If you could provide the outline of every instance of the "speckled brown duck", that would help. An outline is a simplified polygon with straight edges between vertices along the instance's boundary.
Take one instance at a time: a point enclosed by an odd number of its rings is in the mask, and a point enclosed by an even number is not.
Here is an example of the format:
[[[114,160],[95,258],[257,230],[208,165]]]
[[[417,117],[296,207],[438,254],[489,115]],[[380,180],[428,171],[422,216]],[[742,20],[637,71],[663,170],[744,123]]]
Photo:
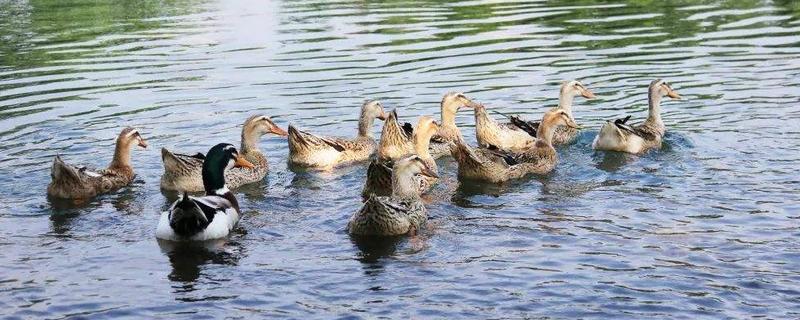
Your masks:
[[[664,80],[658,79],[651,82],[648,92],[649,109],[647,119],[640,125],[632,126],[627,124],[631,116],[611,121],[607,121],[603,126],[593,142],[592,147],[597,150],[603,150],[624,152],[631,153],[642,153],[652,149],[657,149],[661,147],[662,142],[666,129],[661,117],[661,109],[660,105],[663,97],[667,96],[673,99],[680,99],[680,95]]]
[[[131,183],[134,177],[134,173],[131,163],[130,149],[135,145],[146,148],[147,144],[137,129],[128,127],[122,130],[117,139],[113,158],[107,169],[93,170],[83,166],[75,166],[64,163],[59,155],[55,157],[51,170],[51,181],[47,189],[47,193],[50,197],[62,199],[73,199],[77,200],[91,198],[97,195],[116,190]]]
[[[347,229],[350,234],[362,236],[393,236],[416,233],[427,220],[427,211],[420,197],[418,175],[438,178],[437,174],[430,169],[420,157],[413,155],[396,161],[392,169],[392,196],[379,196],[371,195],[365,202],[360,210],[352,215],[348,223]]]
[[[529,174],[546,174],[554,169],[558,160],[556,151],[552,145],[553,134],[557,126],[563,125],[579,127],[564,110],[555,109],[545,113],[538,131],[536,140],[531,147],[522,152],[517,152],[502,150],[492,145],[472,148],[462,140],[456,142],[452,147],[451,151],[458,164],[458,174],[460,178],[498,183],[523,177]]]
[[[375,151],[377,144],[374,140],[372,132],[372,126],[376,118],[384,120],[386,116],[380,102],[372,100],[365,102],[362,106],[358,126],[358,135],[354,138],[330,137],[315,135],[298,129],[291,125],[289,127],[289,161],[290,167],[320,170],[329,170],[335,167],[369,159]]]

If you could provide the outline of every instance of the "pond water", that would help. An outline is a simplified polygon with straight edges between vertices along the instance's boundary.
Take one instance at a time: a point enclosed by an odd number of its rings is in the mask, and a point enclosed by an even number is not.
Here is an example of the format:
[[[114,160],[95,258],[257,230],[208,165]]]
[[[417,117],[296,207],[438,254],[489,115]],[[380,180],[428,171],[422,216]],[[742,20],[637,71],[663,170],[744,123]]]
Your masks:
[[[210,318],[263,316],[292,318],[373,317],[400,318],[800,318],[800,177],[800,2],[794,1],[434,1],[168,1],[0,0],[0,222],[0,314],[13,318],[118,317]],[[153,237],[158,216],[176,196],[160,192],[160,147],[198,153],[221,141],[238,144],[241,121],[255,113],[271,116],[281,127],[291,123],[320,134],[355,135],[358,108],[365,98],[379,99],[407,121],[426,114],[438,116],[438,102],[445,91],[460,90],[494,110],[536,118],[556,103],[559,82],[578,78],[598,95],[596,100],[575,99],[575,117],[584,127],[577,143],[559,149],[561,161],[554,173],[498,186],[458,183],[452,159],[440,160],[441,183],[426,201],[431,219],[419,236],[370,242],[354,241],[344,230],[348,217],[358,209],[365,168],[362,164],[328,174],[294,174],[286,168],[287,142],[274,136],[261,140],[272,169],[266,180],[237,190],[245,216],[229,240],[202,248],[168,249]],[[59,207],[44,196],[53,157],[59,153],[69,162],[103,167],[110,159],[116,134],[126,125],[139,127],[152,148],[132,152],[137,178],[130,187],[79,206]],[[636,156],[591,151],[590,143],[604,120],[632,113],[635,120],[646,117],[646,86],[656,77],[669,80],[684,100],[664,102],[663,113],[668,132],[663,150]],[[469,110],[456,118],[467,140],[474,142],[474,121]]]

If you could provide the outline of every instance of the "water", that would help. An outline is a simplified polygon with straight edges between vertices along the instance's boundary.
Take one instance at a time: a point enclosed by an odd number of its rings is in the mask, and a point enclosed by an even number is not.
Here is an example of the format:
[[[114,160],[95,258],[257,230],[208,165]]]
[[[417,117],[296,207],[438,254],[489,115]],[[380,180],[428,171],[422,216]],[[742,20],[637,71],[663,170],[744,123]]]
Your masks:
[[[674,4],[669,1],[615,1],[481,2],[402,1],[383,3],[348,1],[231,2],[227,1],[36,1],[0,1],[0,190],[0,314],[14,318],[120,317],[213,318],[225,317],[548,318],[799,318],[800,310],[800,243],[798,235],[800,144],[800,5],[795,1],[741,1]],[[452,160],[439,161],[443,182],[427,200],[431,220],[420,236],[364,243],[352,239],[343,231],[349,215],[357,209],[365,168],[357,166],[326,175],[292,173],[286,170],[286,141],[267,136],[260,145],[268,153],[272,170],[265,181],[238,190],[245,218],[227,242],[173,251],[153,238],[158,215],[175,196],[159,192],[160,146],[196,153],[222,141],[237,143],[241,122],[254,112],[269,115],[282,126],[292,123],[322,134],[354,134],[358,107],[365,98],[378,98],[408,121],[426,113],[438,116],[437,102],[445,91],[460,90],[497,111],[535,118],[556,102],[559,82],[579,78],[599,96],[594,102],[576,98],[575,116],[585,128],[576,144],[560,149],[561,163],[553,174],[500,186],[458,185]],[[132,153],[137,179],[130,187],[77,207],[58,207],[44,197],[52,158],[59,153],[70,162],[104,166],[110,160],[114,136],[127,124],[140,128],[152,148]],[[646,85],[655,77],[667,78],[685,99],[663,105],[668,132],[663,150],[639,156],[591,152],[589,146],[603,120],[626,114],[646,116]],[[473,117],[467,110],[456,118],[467,138],[474,142]]]

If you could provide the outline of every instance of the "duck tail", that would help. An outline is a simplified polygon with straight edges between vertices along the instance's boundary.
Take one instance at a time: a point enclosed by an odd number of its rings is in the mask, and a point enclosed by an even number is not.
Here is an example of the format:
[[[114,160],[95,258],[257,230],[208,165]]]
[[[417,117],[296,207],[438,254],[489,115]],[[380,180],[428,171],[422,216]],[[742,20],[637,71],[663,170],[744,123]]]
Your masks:
[[[386,150],[405,150],[404,154],[413,152],[411,142],[413,134],[413,127],[409,126],[401,125],[398,120],[398,116],[396,110],[392,110],[385,121],[383,126],[379,143],[379,157],[386,158],[393,158],[387,156],[385,153]]]
[[[172,207],[170,215],[170,225],[176,234],[184,236],[191,236],[204,229],[209,223],[208,219],[203,211],[188,194],[189,193],[184,192]]]
[[[311,139],[312,137],[308,133],[298,130],[294,125],[288,125],[288,143],[291,150],[305,149],[310,147],[313,143]]]
[[[367,175],[364,187],[362,191],[362,201],[366,201],[371,195],[386,196],[391,195],[391,184],[392,170],[390,162],[373,159],[370,163],[367,170]]]
[[[477,157],[472,149],[463,139],[459,138],[452,142],[450,146],[451,154],[458,163],[460,168],[462,166],[476,167],[480,166],[481,162]]]
[[[80,175],[77,169],[64,163],[58,154],[54,159],[53,164],[51,168],[51,174],[52,180],[57,181],[62,181],[66,180],[75,181],[80,181]]]

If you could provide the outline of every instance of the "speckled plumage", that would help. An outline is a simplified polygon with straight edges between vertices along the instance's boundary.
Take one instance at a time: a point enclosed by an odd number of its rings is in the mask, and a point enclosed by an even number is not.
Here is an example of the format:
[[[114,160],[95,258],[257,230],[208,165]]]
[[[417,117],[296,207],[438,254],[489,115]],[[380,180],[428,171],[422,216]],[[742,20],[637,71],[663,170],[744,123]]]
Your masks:
[[[436,172],[438,168],[428,149],[432,135],[438,131],[438,125],[432,118],[425,116],[420,118],[416,128],[412,129],[408,123],[402,126],[396,121],[397,116],[394,110],[387,119],[382,136],[378,154],[382,154],[391,156],[384,158],[378,157],[370,162],[364,187],[362,191],[362,198],[367,199],[371,193],[382,197],[392,193],[392,168],[396,159],[409,154],[416,154],[430,168]],[[438,180],[437,178],[418,176],[419,188],[421,193],[429,191]],[[394,152],[380,152],[390,147]],[[391,139],[383,139],[386,134],[393,136]],[[387,131],[387,127],[394,127]]]
[[[552,145],[552,138],[554,130],[558,125],[564,125],[577,126],[569,115],[564,110],[551,110],[543,116],[542,127],[537,134],[537,138],[531,146],[521,151],[502,150],[494,146],[482,146],[474,149],[470,147],[462,140],[457,141],[450,150],[458,163],[458,175],[462,178],[492,182],[497,183],[519,178],[529,174],[546,174],[554,169],[558,159],[556,151]]]
[[[418,199],[399,201],[386,196],[379,196],[371,195],[365,202],[361,209],[350,219],[347,226],[348,230],[351,234],[364,235],[377,235],[384,236],[401,235],[415,232],[427,219],[427,211],[422,201]]]
[[[369,195],[362,208],[351,216],[347,228],[348,232],[355,235],[371,235],[392,236],[416,232],[427,219],[427,211],[420,198],[418,175],[439,178],[418,156],[410,156],[396,161],[392,169],[392,191],[391,196],[377,196],[373,194]]]
[[[555,149],[550,146],[538,146],[527,150],[522,153],[516,153],[483,147],[471,148],[463,141],[458,141],[453,146],[451,151],[458,164],[458,175],[462,178],[492,182],[497,183],[520,178],[529,174],[545,174],[553,170],[557,162],[557,155]]]

